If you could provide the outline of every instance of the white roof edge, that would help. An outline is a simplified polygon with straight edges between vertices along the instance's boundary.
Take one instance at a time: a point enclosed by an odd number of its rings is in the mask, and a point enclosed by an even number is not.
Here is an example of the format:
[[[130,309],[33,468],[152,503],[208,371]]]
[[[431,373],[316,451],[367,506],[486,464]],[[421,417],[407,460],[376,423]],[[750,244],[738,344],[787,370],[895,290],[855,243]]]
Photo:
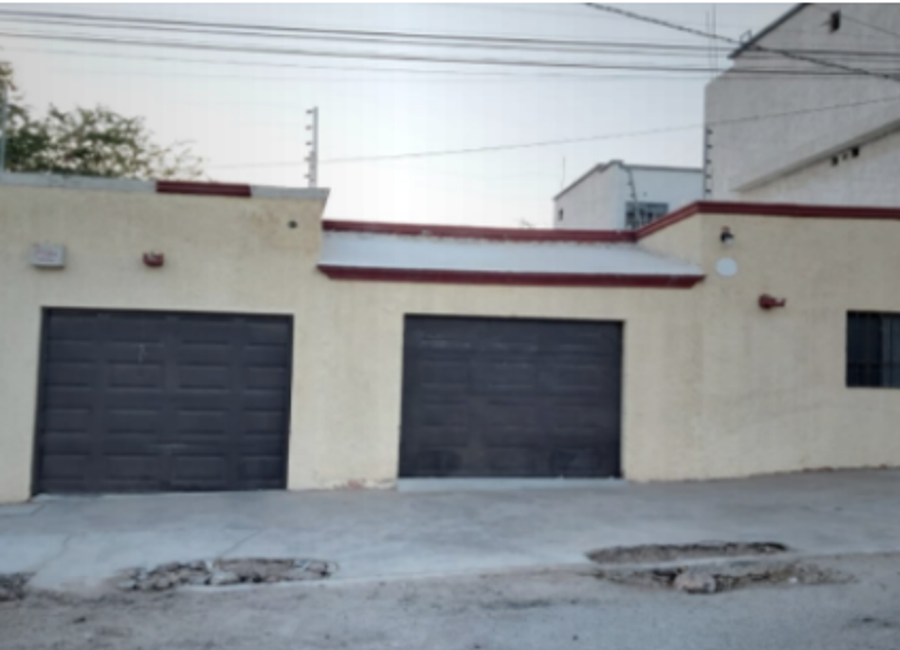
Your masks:
[[[251,193],[253,198],[278,199],[291,199],[314,200],[327,201],[331,190],[327,188],[292,188],[276,186],[251,185]]]
[[[63,188],[143,193],[155,193],[156,182],[136,179],[77,176],[70,176],[35,173],[13,173],[7,172],[0,174],[0,185],[11,185],[35,187],[54,187]]]
[[[703,167],[691,167],[671,166],[659,165],[625,164],[626,167],[636,170],[656,171],[680,173],[703,173]]]
[[[138,193],[156,193],[156,180],[133,179],[35,173],[6,172],[0,174],[0,186],[48,187],[74,189]],[[287,187],[244,184],[250,188],[252,198],[273,199],[284,199],[326,201],[331,190],[325,188],[293,188]]]
[[[469,238],[452,238],[421,236],[414,237],[383,233],[331,232],[325,231],[319,255],[319,265],[348,268],[447,271],[468,271],[525,274],[625,275],[646,277],[677,276],[701,277],[705,274],[696,264],[652,251],[630,242],[515,241]]]

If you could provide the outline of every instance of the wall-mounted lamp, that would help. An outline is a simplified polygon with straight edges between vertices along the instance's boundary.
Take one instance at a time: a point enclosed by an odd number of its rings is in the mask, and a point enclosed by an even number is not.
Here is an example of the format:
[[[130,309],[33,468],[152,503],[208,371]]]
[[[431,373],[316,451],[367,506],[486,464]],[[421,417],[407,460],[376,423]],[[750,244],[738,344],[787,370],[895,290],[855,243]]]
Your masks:
[[[778,299],[768,294],[764,294],[759,297],[758,302],[760,308],[767,310],[774,308],[781,308],[786,306],[786,298]]]
[[[148,252],[143,254],[143,262],[145,266],[156,268],[164,265],[164,253]]]
[[[726,226],[722,228],[720,236],[720,241],[726,246],[731,246],[733,243],[735,238],[729,227]]]

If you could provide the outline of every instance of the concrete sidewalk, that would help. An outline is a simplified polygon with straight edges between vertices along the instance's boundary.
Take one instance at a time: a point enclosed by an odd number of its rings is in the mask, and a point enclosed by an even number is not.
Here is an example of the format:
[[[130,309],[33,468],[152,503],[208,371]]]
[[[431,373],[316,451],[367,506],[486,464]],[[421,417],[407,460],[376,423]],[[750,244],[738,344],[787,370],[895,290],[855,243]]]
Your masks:
[[[32,586],[72,590],[93,587],[122,568],[215,557],[302,557],[334,561],[341,567],[334,579],[372,579],[459,574],[583,563],[587,551],[610,546],[707,541],[776,541],[811,555],[900,551],[900,471],[872,470],[771,476],[737,481],[641,485],[613,483],[577,488],[468,491],[279,492],[68,498],[41,500],[31,504],[0,507],[0,572],[36,571]]]

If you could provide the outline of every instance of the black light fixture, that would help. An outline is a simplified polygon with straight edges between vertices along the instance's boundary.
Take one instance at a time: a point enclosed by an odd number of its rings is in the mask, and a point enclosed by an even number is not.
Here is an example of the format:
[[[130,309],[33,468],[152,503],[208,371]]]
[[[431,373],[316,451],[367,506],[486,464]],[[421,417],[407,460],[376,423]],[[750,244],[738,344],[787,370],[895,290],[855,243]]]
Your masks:
[[[725,226],[722,229],[720,236],[720,241],[726,246],[731,246],[735,238],[734,234],[731,232],[729,227]]]

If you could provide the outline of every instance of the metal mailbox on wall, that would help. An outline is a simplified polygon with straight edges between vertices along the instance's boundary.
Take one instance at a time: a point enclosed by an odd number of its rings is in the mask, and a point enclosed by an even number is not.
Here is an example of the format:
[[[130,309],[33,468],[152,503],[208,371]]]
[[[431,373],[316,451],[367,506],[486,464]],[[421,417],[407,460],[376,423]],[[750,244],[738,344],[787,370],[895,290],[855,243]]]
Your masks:
[[[65,266],[66,260],[66,250],[64,245],[43,243],[34,245],[31,250],[29,259],[32,266],[46,268],[61,268]]]

